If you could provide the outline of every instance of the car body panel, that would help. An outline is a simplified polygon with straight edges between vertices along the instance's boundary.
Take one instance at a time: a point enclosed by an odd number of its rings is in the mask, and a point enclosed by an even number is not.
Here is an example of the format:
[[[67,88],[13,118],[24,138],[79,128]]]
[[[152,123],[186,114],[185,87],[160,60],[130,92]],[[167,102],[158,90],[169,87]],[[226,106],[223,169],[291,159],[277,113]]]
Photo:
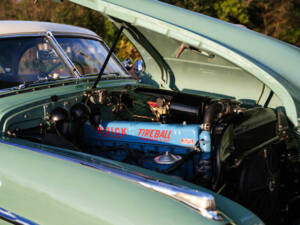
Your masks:
[[[51,114],[58,106],[70,113],[71,107],[86,100],[90,90],[95,92],[92,88],[97,76],[90,76],[71,79],[46,83],[22,88],[17,87],[0,93],[0,123],[2,136],[0,140],[0,207],[22,216],[40,224],[179,224],[227,224],[231,219],[233,224],[264,224],[258,217],[240,205],[220,195],[199,186],[184,181],[177,177],[162,174],[95,156],[56,147],[42,144],[38,141],[34,142],[19,135],[18,131],[33,128],[47,134],[51,127]],[[129,1],[127,5],[120,1],[101,1],[94,0],[86,1],[74,0],[74,2],[93,8],[107,15],[119,26],[121,21],[116,19],[129,22],[124,26],[132,26],[148,39],[153,34],[154,40],[149,40],[147,48],[153,46],[152,52],[147,52],[143,43],[136,43],[147,65],[145,75],[149,74],[149,80],[144,83],[123,77],[101,80],[97,86],[97,90],[105,89],[128,92],[136,87],[148,84],[174,90],[207,95],[212,94],[219,98],[249,98],[254,101],[258,98],[264,82],[267,86],[261,102],[265,101],[272,89],[276,94],[271,106],[280,107],[282,102],[290,119],[297,126],[297,110],[295,104],[297,100],[297,83],[293,84],[289,91],[279,75],[263,63],[254,60],[244,52],[215,39],[207,33],[202,33],[184,24],[180,25],[172,16],[176,11],[187,24],[190,19],[196,27],[196,18],[202,18],[204,25],[212,24],[215,29],[220,22],[174,7],[155,1]],[[115,167],[123,171],[142,174],[166,182],[206,192],[214,196],[217,208],[224,217],[231,217],[221,221],[209,220],[187,205],[130,181],[102,171],[96,166],[103,163]],[[176,58],[177,48],[182,42],[218,55],[212,65],[209,57],[185,51],[182,57]],[[56,30],[54,26],[46,24],[40,28],[32,23],[31,30],[27,27],[28,33],[38,35],[47,32],[49,27],[53,33],[62,34],[64,29],[63,25]],[[239,96],[230,87],[239,86],[234,90],[243,92],[243,83],[251,81],[252,88],[251,94],[247,90]],[[98,39],[93,32],[85,33],[84,29],[74,28],[74,34],[83,37],[92,36]],[[218,91],[214,91],[214,86],[206,85],[208,76],[221,83]],[[199,77],[190,75],[198,72],[200,67],[203,73],[203,84],[198,81]],[[232,83],[222,83],[218,76],[219,72],[226,76],[224,82],[232,79]],[[4,36],[17,35],[17,31],[8,31]],[[186,71],[181,70],[184,62],[188,65]],[[26,30],[21,30],[21,35],[26,35]],[[72,34],[71,27],[67,33]],[[147,14],[147,7],[151,8]],[[154,59],[152,53],[158,57]],[[225,23],[226,26],[235,26]],[[129,39],[134,37],[129,34]],[[157,49],[161,45],[163,49]]]
[[[148,175],[169,182],[208,192],[214,195],[219,210],[230,217],[236,224],[263,224],[260,219],[240,205],[210,191],[175,178],[149,171],[140,168],[111,161],[98,157],[70,151],[17,139],[3,138],[0,142],[0,172],[1,194],[0,207],[40,224],[72,224],[76,223],[83,224],[195,224],[203,223],[208,224],[225,224],[224,220],[219,222],[206,219],[189,207],[170,198],[135,184],[82,165],[75,164],[72,159],[76,158],[93,162],[102,161]],[[2,136],[5,136],[5,131],[19,128],[23,129],[38,126],[51,110],[60,105],[67,108],[71,106],[70,102],[80,101],[83,91],[91,88],[96,76],[80,79],[67,85],[68,81],[61,81],[63,85],[49,88],[47,83],[44,89],[36,90],[32,87],[22,90],[9,91],[9,96],[0,98],[1,109],[0,114]],[[102,80],[96,87],[100,89],[107,88],[119,90],[125,89],[129,86],[143,85],[132,79],[123,79],[119,80]],[[54,94],[59,99],[55,103],[50,100]],[[62,157],[72,153],[72,157],[68,160]],[[2,95],[7,95],[6,91]]]
[[[187,186],[211,193],[215,196],[218,209],[224,213],[235,212],[231,219],[237,224],[263,224],[255,215],[251,214],[241,206],[198,186],[187,183],[176,178],[168,177],[157,173],[92,156],[78,153],[71,153],[72,159],[64,156],[71,152],[62,149],[60,154],[59,149],[55,148],[55,154],[51,154],[51,147],[30,143],[20,140],[2,140],[0,144],[1,152],[0,174],[1,184],[1,206],[31,220],[40,224],[158,224],[225,224],[225,221],[215,221],[206,219],[189,207],[179,202],[136,184],[92,168],[74,162],[74,158],[97,163],[102,162],[116,167],[120,167],[124,170],[130,170],[170,182]],[[23,168],[26,161],[26,169]]]
[[[74,85],[66,85],[63,81],[61,86],[57,87],[48,88],[46,83],[46,88],[42,90],[36,91],[29,91],[23,90],[27,93],[16,94],[10,93],[11,95],[6,97],[0,98],[1,110],[0,108],[1,133],[3,134],[7,130],[8,126],[13,125],[14,127],[18,127],[18,120],[22,123],[22,128],[30,127],[34,124],[39,124],[45,116],[59,104],[65,107],[67,107],[70,101],[70,97],[71,95],[74,99],[78,97],[77,101],[80,100],[79,96],[82,96],[82,91],[92,88],[93,82],[89,82],[92,78],[83,79],[78,80]],[[112,88],[121,86],[131,85],[135,85],[137,81],[130,79],[124,79],[122,80],[111,80],[103,81],[97,85],[97,88],[104,88],[108,87]],[[59,99],[58,103],[49,103],[50,97],[56,95]],[[26,123],[22,122],[26,116]],[[14,92],[19,93],[20,89]],[[28,109],[31,109],[30,113],[28,113]],[[47,107],[44,107],[46,103]],[[27,88],[30,90],[31,88]]]
[[[200,49],[210,51],[223,58],[250,74],[273,90],[284,107],[289,118],[296,127],[298,124],[297,119],[300,115],[300,108],[299,104],[300,92],[300,81],[298,78],[299,71],[297,65],[300,59],[300,50],[296,47],[244,28],[216,19],[157,1],[149,0],[131,0],[126,2],[117,0],[95,0],[91,1],[83,0],[70,0],[74,2],[98,11],[108,16],[128,23],[138,29],[142,28],[155,35],[157,33],[167,37]],[[180,70],[176,71],[178,67],[170,65],[173,75],[168,73],[169,80],[165,85],[166,88],[174,88],[174,80],[178,79],[178,83],[180,83],[182,74]],[[244,81],[238,83],[241,87],[231,87],[238,92],[245,89],[242,85]],[[249,96],[250,99],[257,100],[258,92]],[[194,83],[199,82],[199,77],[190,79],[190,83]],[[164,41],[159,44],[168,49],[168,43]],[[190,75],[188,69],[184,74],[184,78]],[[219,80],[228,79],[228,78],[220,75]],[[156,71],[153,72],[148,69],[148,71],[154,77]],[[213,86],[206,90],[217,90]],[[153,80],[161,80],[162,73],[158,75],[161,77]],[[233,76],[229,79],[234,79],[239,80],[239,78]],[[220,89],[215,92],[222,94],[222,90]],[[180,89],[188,88],[190,87],[180,87]],[[215,75],[220,71],[215,71]],[[256,86],[254,89],[260,90]],[[201,90],[201,86],[197,90]]]
[[[55,33],[72,33],[73,35],[77,34],[84,35],[89,35],[93,36],[98,37],[95,33],[87,29],[75,26],[68,25],[62,24],[45,22],[29,21],[15,21],[12,20],[8,21],[0,21],[1,28],[0,33],[1,37],[6,36],[30,34],[36,34],[45,33],[49,31]]]

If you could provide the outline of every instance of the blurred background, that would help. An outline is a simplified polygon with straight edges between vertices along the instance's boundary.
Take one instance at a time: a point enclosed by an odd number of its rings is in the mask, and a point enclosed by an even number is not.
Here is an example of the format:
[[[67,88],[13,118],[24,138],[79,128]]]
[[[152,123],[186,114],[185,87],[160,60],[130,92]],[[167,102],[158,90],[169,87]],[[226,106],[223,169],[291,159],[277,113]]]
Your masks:
[[[161,0],[161,1],[198,12],[227,21],[232,23],[241,24],[251,29],[300,47],[300,0]],[[59,4],[48,0],[0,0],[0,20],[27,20],[46,21],[69,24],[85,27],[94,31],[100,35],[108,45],[111,45],[116,31],[115,27],[105,18],[95,11],[88,9],[67,1]],[[117,55],[122,62],[125,58],[130,58],[134,62],[139,56],[136,50],[126,38],[122,37],[118,44]]]

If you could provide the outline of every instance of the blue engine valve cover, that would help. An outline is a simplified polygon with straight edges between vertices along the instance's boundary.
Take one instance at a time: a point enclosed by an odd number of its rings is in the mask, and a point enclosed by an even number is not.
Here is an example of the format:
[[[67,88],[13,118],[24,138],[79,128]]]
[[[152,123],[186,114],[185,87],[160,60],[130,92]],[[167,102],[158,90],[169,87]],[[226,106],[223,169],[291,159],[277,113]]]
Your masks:
[[[172,175],[186,178],[193,176],[195,169],[199,167],[199,162],[210,160],[210,133],[202,131],[199,125],[195,124],[186,125],[180,124],[164,124],[152,122],[118,121],[101,121],[97,129],[93,129],[89,123],[85,123],[85,138],[86,143],[95,154],[113,159],[119,161],[126,161],[153,170],[162,171],[171,168],[172,164],[159,163],[156,159],[167,156],[175,157],[179,159],[184,158],[184,155],[191,153],[200,147],[201,151],[194,154],[192,158],[187,158],[179,168],[172,172]],[[136,156],[135,160],[131,157],[132,153]],[[141,154],[130,152],[133,150],[137,151]],[[210,175],[210,171],[204,171],[204,173]],[[201,166],[201,171],[204,169]]]
[[[200,142],[198,142],[201,131],[200,125],[165,124],[149,122],[119,121],[102,121],[99,125],[97,130],[91,128],[88,122],[85,127],[85,140],[95,142],[100,146],[113,147],[123,147],[127,144],[129,148],[146,151],[155,151],[158,153],[163,153],[170,150],[174,154],[185,154],[194,149],[194,146]]]

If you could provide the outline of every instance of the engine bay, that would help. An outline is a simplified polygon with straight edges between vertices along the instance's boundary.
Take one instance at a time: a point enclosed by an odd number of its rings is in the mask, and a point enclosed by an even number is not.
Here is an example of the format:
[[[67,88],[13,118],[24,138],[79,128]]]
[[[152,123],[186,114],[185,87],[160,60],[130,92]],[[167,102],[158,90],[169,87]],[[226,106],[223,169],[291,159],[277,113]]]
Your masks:
[[[62,97],[54,95],[49,99],[49,103],[21,112],[12,118],[11,122],[7,122],[6,131],[7,136],[20,138],[39,143],[74,150],[115,160],[173,176],[205,187],[232,199],[247,207],[263,219],[266,223],[273,224],[273,216],[275,212],[282,213],[288,205],[290,210],[284,214],[290,218],[295,216],[300,201],[294,201],[292,206],[287,203],[298,196],[299,185],[296,181],[299,176],[299,171],[297,167],[297,159],[293,160],[297,152],[297,144],[290,130],[290,124],[281,108],[273,109],[255,105],[248,105],[238,101],[229,99],[219,99],[153,88],[127,86],[121,89],[105,89],[81,92],[73,96]],[[28,120],[35,121],[36,126],[26,124]],[[33,111],[43,112],[43,117]],[[284,176],[288,172],[290,176]]]

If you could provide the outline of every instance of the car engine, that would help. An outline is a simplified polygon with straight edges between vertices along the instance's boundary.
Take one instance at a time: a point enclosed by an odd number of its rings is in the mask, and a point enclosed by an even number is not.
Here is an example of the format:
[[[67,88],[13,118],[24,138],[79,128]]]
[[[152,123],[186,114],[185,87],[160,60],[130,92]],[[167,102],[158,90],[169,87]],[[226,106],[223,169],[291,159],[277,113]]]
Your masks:
[[[146,168],[180,177],[187,180],[192,180],[196,173],[201,180],[202,185],[209,183],[211,176],[211,137],[210,133],[212,124],[215,119],[224,117],[233,113],[233,104],[226,100],[220,101],[211,101],[211,99],[201,97],[145,88],[135,89],[135,93],[142,94],[154,98],[154,101],[146,101],[145,106],[152,115],[144,115],[131,114],[134,121],[112,120],[101,120],[96,130],[87,123],[84,130],[85,139],[93,153],[109,158],[137,165]],[[133,105],[130,100],[130,96],[123,95],[119,93],[119,100],[111,100],[116,102],[115,103],[112,111],[118,114],[123,110],[129,112]],[[105,149],[105,152],[99,152],[98,149]],[[128,99],[123,102],[122,99]]]
[[[77,98],[77,102],[67,105],[58,104],[61,100],[56,96],[51,96],[52,107],[44,118],[45,123],[41,123],[38,128],[18,129],[9,131],[9,135],[44,144],[71,149],[123,162],[167,174],[208,188],[232,199],[249,208],[269,224],[274,224],[274,213],[284,209],[287,204],[281,200],[296,197],[299,184],[295,181],[300,172],[296,168],[297,160],[292,160],[295,154],[296,144],[289,130],[289,122],[281,108],[273,109],[257,105],[251,105],[231,99],[215,99],[208,97],[145,87],[132,87],[128,86],[121,90],[105,89],[84,92]],[[299,202],[290,207],[290,212],[297,209]],[[286,186],[294,186],[293,191]],[[289,178],[283,174],[288,171]]]

